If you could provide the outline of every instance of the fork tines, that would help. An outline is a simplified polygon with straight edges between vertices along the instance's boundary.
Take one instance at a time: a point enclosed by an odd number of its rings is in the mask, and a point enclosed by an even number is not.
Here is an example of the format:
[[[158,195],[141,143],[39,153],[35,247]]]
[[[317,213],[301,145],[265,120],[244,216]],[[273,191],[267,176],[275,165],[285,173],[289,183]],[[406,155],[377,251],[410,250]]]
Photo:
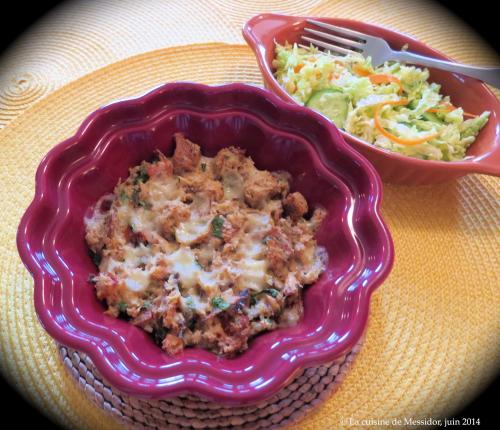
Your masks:
[[[301,39],[314,45],[336,53],[345,55],[355,53],[363,50],[365,43],[363,40],[367,40],[367,35],[345,28],[315,20],[308,19],[306,22],[327,30],[333,31],[349,38],[342,37],[329,33],[306,27],[304,31],[309,34],[320,37],[322,40],[305,35],[301,35]],[[344,46],[339,46],[336,44],[328,43],[330,42],[335,42]]]

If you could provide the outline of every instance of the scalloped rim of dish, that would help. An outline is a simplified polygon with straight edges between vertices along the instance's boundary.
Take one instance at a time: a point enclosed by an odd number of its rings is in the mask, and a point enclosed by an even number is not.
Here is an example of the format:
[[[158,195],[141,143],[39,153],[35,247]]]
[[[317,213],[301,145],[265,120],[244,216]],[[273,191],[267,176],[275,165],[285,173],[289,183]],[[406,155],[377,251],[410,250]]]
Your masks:
[[[187,393],[195,394],[229,404],[253,403],[270,397],[281,388],[301,369],[330,361],[350,350],[359,341],[366,325],[371,294],[388,275],[392,267],[394,256],[392,240],[380,213],[380,204],[382,191],[380,178],[372,166],[360,155],[343,141],[337,129],[323,116],[297,105],[290,105],[268,90],[245,84],[231,84],[211,86],[186,82],[165,84],[139,97],[115,102],[97,110],[87,117],[74,135],[56,146],[42,159],[36,174],[36,186],[34,199],[22,217],[17,234],[17,246],[22,260],[34,278],[35,308],[41,323],[48,333],[60,343],[86,353],[91,359],[101,374],[114,386],[125,393],[145,398],[165,398]],[[225,388],[224,379],[229,376],[215,366],[205,370],[205,374],[199,373],[196,363],[179,361],[173,376],[171,366],[153,370],[139,366],[144,363],[132,362],[131,354],[116,333],[102,326],[93,333],[74,327],[74,332],[67,331],[56,319],[61,315],[54,315],[46,297],[56,276],[60,275],[61,286],[72,280],[68,273],[52,274],[42,269],[40,259],[45,259],[44,255],[36,257],[32,249],[31,242],[34,233],[30,230],[34,214],[47,209],[57,213],[47,230],[52,230],[66,218],[58,219],[62,207],[69,210],[69,205],[64,206],[59,189],[57,201],[47,201],[46,192],[51,161],[75,145],[94,127],[106,128],[97,121],[112,110],[117,110],[124,106],[137,108],[146,105],[165,92],[183,89],[201,92],[209,99],[220,93],[235,91],[256,93],[274,108],[294,114],[306,114],[328,131],[331,141],[339,145],[339,149],[362,166],[370,182],[370,200],[366,206],[370,221],[380,236],[380,267],[363,287],[363,293],[354,326],[346,339],[332,348],[327,345],[320,348],[315,347],[317,338],[287,344],[286,349],[276,348],[268,353],[265,360],[253,363],[244,384],[240,380],[236,387]],[[280,357],[289,353],[290,359],[273,374],[269,372],[269,363],[275,356]],[[318,152],[318,148],[309,142],[319,166],[334,174]],[[98,145],[87,154],[88,160],[83,164],[92,164],[99,156]],[[134,372],[144,371],[148,377],[139,384],[134,379]],[[45,232],[40,241],[45,252],[47,247]],[[354,204],[353,216],[360,211],[359,204]],[[251,386],[256,380],[260,381],[260,389]],[[320,340],[326,340],[331,333],[321,335]],[[263,120],[256,112],[248,112],[258,119]],[[61,174],[70,179],[69,171]],[[364,244],[358,243],[361,250]],[[237,107],[230,110],[238,112]],[[123,366],[129,371],[124,373]],[[279,123],[273,127],[279,129]],[[59,186],[65,181],[59,180]]]
[[[344,137],[373,152],[393,160],[431,169],[442,170],[451,170],[468,173],[479,173],[500,176],[500,145],[488,155],[482,154],[474,156],[466,156],[464,160],[456,161],[424,160],[403,155],[396,152],[375,146],[343,130],[339,130]],[[251,28],[253,21],[261,19],[289,18],[291,20],[302,20],[313,19],[328,22],[331,17],[316,17],[294,16],[269,13],[264,13],[252,17],[245,24],[242,30],[243,36],[255,55],[261,72],[272,84],[272,90],[291,103],[298,104],[279,84],[259,47],[263,45],[260,40],[252,35]],[[454,62],[451,58],[407,34],[374,24],[345,18],[339,18],[346,22],[353,23],[357,25],[361,24],[369,27],[393,33],[405,40],[409,40],[415,44],[422,45],[431,50],[436,58]],[[497,98],[485,84],[481,84],[485,92],[491,97]],[[471,78],[461,77],[461,79],[473,79]],[[494,113],[498,117],[498,112]]]

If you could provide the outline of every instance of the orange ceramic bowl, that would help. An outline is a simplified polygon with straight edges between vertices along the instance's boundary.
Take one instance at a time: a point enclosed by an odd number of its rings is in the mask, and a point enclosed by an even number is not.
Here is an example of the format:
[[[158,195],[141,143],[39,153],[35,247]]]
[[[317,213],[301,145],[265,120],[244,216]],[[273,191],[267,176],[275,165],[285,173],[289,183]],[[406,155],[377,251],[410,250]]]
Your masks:
[[[430,82],[438,82],[442,87],[442,93],[450,96],[454,105],[463,107],[465,111],[475,114],[479,114],[486,110],[491,112],[490,119],[468,150],[465,160],[449,162],[417,159],[376,147],[341,130],[341,132],[348,143],[370,160],[384,180],[388,182],[412,185],[438,183],[457,178],[470,173],[479,173],[500,176],[500,103],[493,93],[482,83],[474,79],[436,69],[430,69]],[[271,14],[264,14],[253,17],[243,27],[243,36],[255,53],[266,86],[286,101],[295,103],[294,99],[282,88],[274,77],[272,65],[275,43],[298,42],[305,26],[306,17],[301,17]],[[374,25],[351,20],[336,18],[314,18],[314,19],[341,26],[383,38],[395,49],[400,49],[407,43],[409,51],[451,61],[445,55],[406,35]]]

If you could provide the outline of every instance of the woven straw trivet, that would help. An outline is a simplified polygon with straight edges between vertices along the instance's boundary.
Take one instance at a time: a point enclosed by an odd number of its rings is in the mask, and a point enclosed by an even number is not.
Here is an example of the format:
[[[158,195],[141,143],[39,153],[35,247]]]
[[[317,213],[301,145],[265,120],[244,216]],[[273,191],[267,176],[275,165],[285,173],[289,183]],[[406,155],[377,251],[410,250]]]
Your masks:
[[[59,346],[60,356],[66,368],[84,391],[95,404],[120,420],[130,428],[150,430],[207,429],[276,429],[296,421],[302,417],[311,409],[330,397],[338,387],[363,344],[360,340],[350,352],[327,364],[302,370],[294,379],[270,399],[256,404],[240,407],[223,405],[191,395],[186,395],[163,400],[145,400],[134,398],[115,389],[101,376],[88,356],[73,349]]]

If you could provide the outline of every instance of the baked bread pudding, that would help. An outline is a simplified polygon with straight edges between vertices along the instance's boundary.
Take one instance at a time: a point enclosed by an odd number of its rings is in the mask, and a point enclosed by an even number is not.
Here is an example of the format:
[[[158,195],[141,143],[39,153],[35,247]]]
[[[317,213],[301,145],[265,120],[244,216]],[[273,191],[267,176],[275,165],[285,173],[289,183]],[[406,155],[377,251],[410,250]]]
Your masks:
[[[175,134],[176,147],[171,159],[158,151],[154,160],[131,168],[128,178],[116,186],[112,194],[105,195],[97,202],[90,217],[85,219],[87,245],[99,271],[90,278],[95,287],[98,298],[107,304],[106,314],[115,317],[122,317],[151,334],[156,342],[170,355],[179,354],[185,347],[196,346],[227,356],[233,356],[248,348],[249,339],[261,332],[296,324],[303,314],[302,289],[316,281],[328,263],[325,249],[317,245],[314,235],[325,215],[324,209],[309,210],[306,199],[300,192],[290,192],[290,175],[283,171],[272,172],[257,169],[241,148],[231,147],[222,149],[213,158],[202,156],[200,147],[180,134]]]

